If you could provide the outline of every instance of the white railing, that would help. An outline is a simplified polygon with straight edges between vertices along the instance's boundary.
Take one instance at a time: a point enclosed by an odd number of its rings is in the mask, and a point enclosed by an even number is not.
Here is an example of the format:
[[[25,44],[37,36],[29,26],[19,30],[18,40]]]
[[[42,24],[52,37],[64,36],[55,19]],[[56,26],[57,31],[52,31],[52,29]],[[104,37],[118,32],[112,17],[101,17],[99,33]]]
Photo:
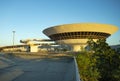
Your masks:
[[[76,80],[77,81],[81,81],[80,78],[78,67],[77,62],[75,56],[74,56],[75,68]]]

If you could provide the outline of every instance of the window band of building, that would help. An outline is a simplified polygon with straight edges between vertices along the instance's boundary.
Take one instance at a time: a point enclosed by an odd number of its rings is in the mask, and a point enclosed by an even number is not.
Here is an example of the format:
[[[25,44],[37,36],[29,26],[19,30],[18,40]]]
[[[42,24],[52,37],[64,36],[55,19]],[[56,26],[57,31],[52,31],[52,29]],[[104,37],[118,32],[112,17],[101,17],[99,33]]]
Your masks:
[[[87,38],[95,39],[106,38],[110,36],[110,34],[101,32],[67,32],[63,33],[59,33],[51,35],[49,37],[54,40],[59,40],[72,39],[86,39],[84,38],[89,39]]]

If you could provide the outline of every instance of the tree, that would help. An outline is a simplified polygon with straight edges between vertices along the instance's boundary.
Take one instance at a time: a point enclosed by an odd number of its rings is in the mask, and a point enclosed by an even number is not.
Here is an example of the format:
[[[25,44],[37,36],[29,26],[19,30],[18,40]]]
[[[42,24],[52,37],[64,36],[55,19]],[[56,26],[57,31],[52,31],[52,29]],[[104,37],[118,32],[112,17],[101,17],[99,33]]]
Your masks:
[[[90,40],[89,39],[88,44],[90,48],[90,52],[91,50],[94,54],[94,57],[97,57],[96,62],[96,68],[98,68],[98,70],[100,73],[101,79],[100,77],[99,81],[108,81],[106,80],[113,81],[120,81],[120,57],[119,53],[115,52],[115,50],[111,49],[111,47],[107,44],[105,39],[99,39],[96,43],[92,40]]]

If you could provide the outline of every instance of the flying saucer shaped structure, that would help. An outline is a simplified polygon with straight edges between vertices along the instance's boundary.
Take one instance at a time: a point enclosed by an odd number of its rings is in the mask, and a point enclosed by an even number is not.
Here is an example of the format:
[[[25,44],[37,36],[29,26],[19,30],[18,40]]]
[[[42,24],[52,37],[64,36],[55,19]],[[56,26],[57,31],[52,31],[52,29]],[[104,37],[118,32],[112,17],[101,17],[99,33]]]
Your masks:
[[[58,43],[64,44],[71,45],[73,49],[73,51],[80,51],[82,45],[84,48],[87,44],[88,39],[92,39],[95,40],[103,38],[106,38],[110,36],[118,30],[118,27],[111,25],[107,24],[103,24],[87,23],[80,23],[78,24],[68,24],[55,26],[48,28],[44,30],[43,31],[44,34],[46,35],[52,40],[56,41]]]

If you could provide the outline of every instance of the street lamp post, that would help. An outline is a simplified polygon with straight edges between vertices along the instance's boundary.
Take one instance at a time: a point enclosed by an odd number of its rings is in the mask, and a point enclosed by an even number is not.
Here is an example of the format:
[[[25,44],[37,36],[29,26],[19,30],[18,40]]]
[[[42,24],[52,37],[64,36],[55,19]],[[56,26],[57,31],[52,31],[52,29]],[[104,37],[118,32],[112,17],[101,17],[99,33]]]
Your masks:
[[[15,31],[11,31],[13,32],[13,50],[14,52],[14,48],[15,36]]]

